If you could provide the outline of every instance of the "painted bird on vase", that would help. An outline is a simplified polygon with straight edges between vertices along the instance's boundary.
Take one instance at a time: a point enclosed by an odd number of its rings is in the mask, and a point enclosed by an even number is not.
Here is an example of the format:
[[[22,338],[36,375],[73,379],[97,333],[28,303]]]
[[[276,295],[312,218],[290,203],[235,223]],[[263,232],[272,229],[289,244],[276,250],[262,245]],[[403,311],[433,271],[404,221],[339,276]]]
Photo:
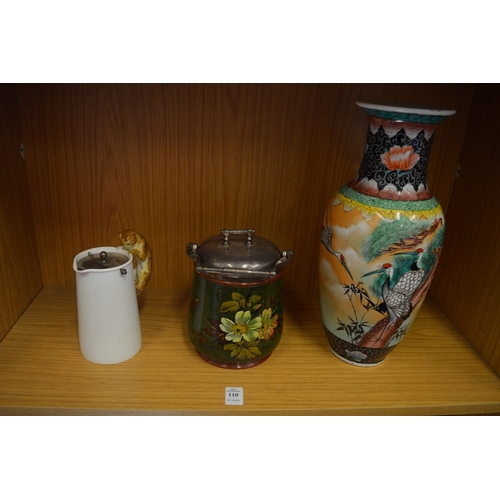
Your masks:
[[[334,251],[331,246],[331,242],[333,234],[333,230],[332,230],[331,226],[327,225],[326,227],[322,229],[322,233],[321,240],[325,246],[329,253],[330,253],[336,257],[347,272],[352,281],[353,277],[348,267],[344,256],[339,252]]]
[[[399,319],[404,320],[410,316],[412,309],[411,299],[414,293],[419,287],[425,275],[425,270],[419,267],[423,256],[423,250],[420,248],[415,251],[409,252],[401,252],[396,255],[413,255],[417,258],[412,264],[409,271],[403,274],[397,281],[391,289],[390,284],[394,271],[392,264],[388,263],[384,264],[378,269],[370,272],[363,275],[362,278],[370,275],[384,273],[388,276],[383,284],[381,293],[387,309],[388,317],[388,322],[392,323]]]

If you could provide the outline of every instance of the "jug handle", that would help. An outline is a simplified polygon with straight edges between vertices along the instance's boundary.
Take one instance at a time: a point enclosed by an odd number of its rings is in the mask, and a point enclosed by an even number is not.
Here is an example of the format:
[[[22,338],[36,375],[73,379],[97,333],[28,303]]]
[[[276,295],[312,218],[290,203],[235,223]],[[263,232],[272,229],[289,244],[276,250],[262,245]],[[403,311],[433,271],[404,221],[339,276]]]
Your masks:
[[[151,276],[152,261],[151,250],[144,236],[132,229],[128,229],[120,232],[118,235],[122,244],[119,248],[126,250],[136,258],[136,265],[134,268],[135,286],[137,295],[143,291],[147,284]]]

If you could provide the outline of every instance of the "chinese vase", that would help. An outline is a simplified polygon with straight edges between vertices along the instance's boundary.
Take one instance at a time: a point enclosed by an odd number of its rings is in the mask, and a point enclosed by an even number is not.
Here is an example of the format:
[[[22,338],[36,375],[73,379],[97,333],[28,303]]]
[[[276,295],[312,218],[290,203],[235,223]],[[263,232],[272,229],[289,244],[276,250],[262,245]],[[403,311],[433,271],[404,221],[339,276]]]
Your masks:
[[[429,190],[426,178],[428,161],[434,133],[438,123],[456,112],[452,110],[425,109],[402,105],[358,103],[367,113],[368,129],[363,159],[356,177],[338,190],[330,199],[324,214],[319,260],[320,280],[320,303],[322,319],[331,350],[339,358],[352,365],[373,366],[383,362],[389,353],[402,339],[415,318],[431,283],[443,243],[445,223],[442,208]]]

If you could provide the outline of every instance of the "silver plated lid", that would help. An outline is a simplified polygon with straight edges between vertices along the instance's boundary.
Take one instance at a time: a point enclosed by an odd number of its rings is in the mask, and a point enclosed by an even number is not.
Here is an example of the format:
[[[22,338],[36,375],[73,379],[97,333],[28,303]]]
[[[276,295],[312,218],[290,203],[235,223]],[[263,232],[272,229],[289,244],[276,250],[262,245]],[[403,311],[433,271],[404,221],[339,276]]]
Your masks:
[[[263,237],[255,236],[255,230],[249,229],[238,229],[230,230],[224,229],[221,234],[209,238],[199,245],[192,243],[187,244],[187,253],[196,262],[196,272],[220,279],[233,281],[260,281],[277,276],[283,267],[292,257],[293,253],[289,250],[281,252],[275,244]]]

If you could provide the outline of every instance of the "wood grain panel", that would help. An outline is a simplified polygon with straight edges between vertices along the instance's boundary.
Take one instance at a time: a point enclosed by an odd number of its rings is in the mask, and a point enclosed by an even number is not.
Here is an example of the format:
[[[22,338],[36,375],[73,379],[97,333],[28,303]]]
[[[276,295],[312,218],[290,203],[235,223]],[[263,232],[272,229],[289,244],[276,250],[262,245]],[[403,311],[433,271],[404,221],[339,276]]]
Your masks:
[[[500,181],[500,84],[478,85],[460,161],[461,173],[456,181],[448,212],[448,230],[441,260],[431,294],[438,305],[500,376],[500,198],[498,192]]]
[[[15,85],[1,84],[0,89],[0,227],[1,231],[0,248],[0,340],[3,339],[42,287],[42,278],[40,270],[25,162],[20,155],[20,147],[22,139]]]
[[[296,255],[284,274],[284,288],[289,291],[317,291],[317,256],[323,209],[332,193],[356,173],[362,156],[367,126],[364,112],[354,104],[356,100],[389,100],[414,102],[458,109],[457,115],[445,121],[438,129],[430,162],[429,184],[445,208],[448,204],[473,95],[474,85],[319,84],[61,85],[19,85],[19,99],[43,279],[46,286],[75,286],[71,262],[76,253],[92,246],[118,243],[115,234],[129,226],[143,233],[153,249],[154,269],[150,289],[185,290],[190,288],[192,268],[184,247],[190,240],[198,243],[225,228],[251,227],[283,249],[292,249]]]
[[[337,359],[330,351],[321,321],[316,294],[285,294],[284,327],[282,341],[269,359],[257,367],[244,370],[224,370],[200,360],[190,342],[186,331],[189,293],[147,290],[139,296],[143,341],[142,350],[133,358],[117,365],[96,365],[82,358],[78,342],[76,296],[74,290],[44,288],[0,347],[0,414],[124,414],[227,415],[231,414],[326,415],[397,415],[498,413],[500,409],[500,380],[439,310],[429,300],[424,303],[419,316],[403,341],[380,366],[369,368],[354,367]],[[244,406],[225,406],[225,387],[242,387],[244,391]]]

